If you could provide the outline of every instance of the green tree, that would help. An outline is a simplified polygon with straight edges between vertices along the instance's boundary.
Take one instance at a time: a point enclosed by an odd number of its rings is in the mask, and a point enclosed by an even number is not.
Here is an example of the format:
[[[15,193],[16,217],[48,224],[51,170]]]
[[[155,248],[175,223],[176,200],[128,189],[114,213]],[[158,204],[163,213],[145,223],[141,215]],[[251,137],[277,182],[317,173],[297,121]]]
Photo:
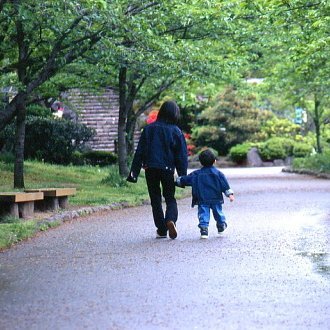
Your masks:
[[[97,86],[111,85],[118,88],[120,99],[120,116],[118,128],[119,146],[119,163],[121,175],[127,175],[127,154],[132,151],[132,139],[136,118],[169,90],[180,90],[184,93],[189,93],[189,86],[198,80],[199,84],[232,82],[240,77],[239,68],[248,67],[248,60],[256,58],[253,24],[259,21],[255,14],[264,3],[260,1],[253,2],[245,1],[219,0],[169,1],[85,0],[65,2],[59,0],[42,2],[30,0],[0,1],[1,42],[0,53],[2,86],[16,86],[17,94],[0,113],[0,130],[13,119],[17,119],[17,132],[16,165],[14,179],[14,186],[24,186],[23,173],[24,125],[26,104],[30,102],[35,93],[47,90],[50,85],[59,88],[82,86],[82,81],[88,80]]]
[[[67,78],[83,68],[88,69],[87,77],[93,77],[98,84],[108,84],[118,87],[120,98],[120,116],[118,128],[119,144],[119,162],[121,174],[127,174],[127,148],[132,151],[132,139],[136,118],[170,87],[184,80],[188,81],[213,79],[230,80],[234,75],[235,70],[241,63],[240,41],[233,22],[238,9],[229,1],[197,1],[189,2],[175,1],[149,2],[129,1],[83,0],[66,3],[62,1],[1,1],[0,23],[3,28],[0,37],[1,44],[0,51],[2,86],[16,86],[17,93],[0,114],[0,130],[12,120],[17,119],[17,133],[16,164],[14,186],[24,186],[23,173],[24,127],[26,104],[31,101],[32,94],[52,85],[59,85],[59,81],[68,87],[74,83]]]
[[[258,109],[254,107],[254,96],[241,96],[238,91],[232,88],[227,88],[223,93],[219,94],[213,102],[214,105],[203,111],[200,116],[200,121],[197,126],[192,131],[192,137],[198,146],[208,145],[216,149],[222,154],[226,154],[232,146],[242,143],[252,138],[260,129],[262,125],[271,115],[268,111]]]
[[[15,94],[0,112],[0,131],[15,118],[16,120],[15,166],[14,173],[14,187],[19,188],[24,187],[24,154],[26,107],[34,92],[43,84],[66,66],[78,59],[100,41],[102,33],[112,27],[114,23],[106,10],[106,2],[102,0],[94,0],[75,2],[29,0],[0,1],[0,22],[1,26],[0,37],[0,62],[1,86],[15,86]]]
[[[307,109],[314,122],[318,153],[322,151],[321,140],[322,127],[326,122],[330,90],[330,70],[329,61],[330,55],[329,30],[329,23],[330,5],[328,1],[311,1],[295,0],[285,1],[270,0],[266,2],[262,1],[253,1],[258,7],[258,14],[260,18],[260,27],[255,29],[255,35],[262,46],[263,61],[263,70],[271,92],[275,92],[290,100],[292,105],[301,106]]]
[[[191,3],[179,1],[165,1],[153,3],[136,5],[127,8],[125,14],[122,35],[124,36],[122,44],[111,53],[111,58],[104,58],[105,65],[109,67],[109,71],[117,72],[120,101],[120,114],[118,130],[118,144],[120,175],[127,175],[128,171],[127,162],[127,154],[133,152],[133,136],[136,120],[144,111],[170,89],[181,88],[187,82],[199,81],[205,83],[209,80],[232,80],[235,76],[234,71],[242,64],[239,58],[243,58],[234,30],[234,25],[229,22],[227,10],[230,2],[210,1],[195,1]],[[223,5],[223,11],[218,10]]]

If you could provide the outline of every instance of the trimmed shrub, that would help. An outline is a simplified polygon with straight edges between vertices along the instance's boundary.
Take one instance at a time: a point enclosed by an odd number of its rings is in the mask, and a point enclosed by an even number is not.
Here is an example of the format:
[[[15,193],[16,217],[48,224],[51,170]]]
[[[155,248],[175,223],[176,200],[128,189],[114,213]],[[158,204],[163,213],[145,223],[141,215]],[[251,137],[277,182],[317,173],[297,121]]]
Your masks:
[[[267,161],[271,161],[277,159],[282,159],[286,158],[289,154],[286,149],[285,144],[286,139],[278,138],[274,137],[276,138],[272,138],[261,144],[259,148],[260,154],[263,160]]]
[[[93,135],[92,130],[85,125],[65,120],[31,117],[27,120],[26,131],[26,141],[30,141],[25,145],[25,156],[28,158],[42,159],[47,162],[59,164],[67,164],[71,163],[73,152],[77,150],[79,151],[83,149],[86,143]]]
[[[293,156],[296,157],[306,157],[310,155],[311,155],[312,151],[313,151],[313,147],[308,144],[304,143],[295,143],[293,149]]]
[[[192,127],[192,132],[191,137],[193,142],[197,147],[198,145],[198,150],[203,146],[208,146],[221,152],[222,152],[221,147],[223,150],[224,144],[224,133],[221,131],[219,131],[218,127],[209,125],[205,125],[201,126],[197,126],[193,128]]]
[[[0,161],[1,161],[7,164],[10,164],[15,162],[15,155],[11,152],[3,152],[1,153],[0,154]]]
[[[35,159],[51,163],[67,165],[73,162],[73,153],[76,151],[80,151],[85,148],[85,144],[94,134],[94,132],[84,124],[76,123],[68,120],[28,116],[26,122],[25,151],[25,159]],[[10,151],[14,151],[14,140],[15,136],[14,131],[14,125],[6,127],[4,139],[5,139],[5,150]]]
[[[295,158],[293,161],[293,169],[308,170],[316,171],[324,173],[330,173],[330,152],[329,150],[321,154],[315,154],[305,158]]]
[[[264,139],[277,137],[281,138],[285,137],[286,138],[294,138],[300,132],[301,128],[299,125],[293,123],[289,119],[285,118],[281,118],[274,116],[265,123],[262,127],[259,134],[260,138],[264,138]]]
[[[75,165],[86,165],[99,166],[101,167],[113,165],[117,163],[117,155],[113,154],[112,152],[104,151],[94,151],[90,151],[82,152],[76,151],[73,153],[72,158],[72,164]]]
[[[229,152],[230,159],[237,163],[244,163],[242,162],[246,161],[247,155],[251,147],[251,144],[249,143],[242,143],[244,144],[239,144],[231,148]]]
[[[1,131],[0,132],[0,150],[2,153],[6,152],[13,153],[14,151],[13,147],[14,143],[15,132],[13,123],[9,125],[5,126],[5,128]]]
[[[292,156],[293,154],[293,149],[296,142],[293,139],[289,138],[277,138],[281,140],[285,150],[286,156]]]
[[[112,152],[104,151],[90,151],[82,153],[82,157],[85,161],[86,164],[90,165],[107,166],[112,165],[117,163],[117,155],[113,154]]]
[[[28,116],[42,117],[45,118],[53,118],[53,115],[50,109],[44,106],[39,105],[35,104],[32,104],[27,107],[27,112]]]
[[[82,166],[86,164],[84,157],[82,152],[78,151],[74,151],[72,154],[71,159],[72,164],[76,166]]]

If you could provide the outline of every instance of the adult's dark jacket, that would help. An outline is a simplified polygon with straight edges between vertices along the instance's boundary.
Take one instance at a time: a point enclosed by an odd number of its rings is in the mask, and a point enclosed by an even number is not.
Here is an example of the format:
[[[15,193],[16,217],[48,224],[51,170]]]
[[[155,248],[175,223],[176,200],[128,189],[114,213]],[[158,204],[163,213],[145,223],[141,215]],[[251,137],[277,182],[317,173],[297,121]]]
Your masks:
[[[187,173],[188,162],[187,155],[187,145],[183,133],[176,125],[167,123],[161,120],[158,120],[146,126],[142,132],[137,148],[135,152],[131,168],[131,172],[136,179],[140,172],[141,168],[154,168],[166,170],[173,172],[176,170],[179,176],[186,175]]]

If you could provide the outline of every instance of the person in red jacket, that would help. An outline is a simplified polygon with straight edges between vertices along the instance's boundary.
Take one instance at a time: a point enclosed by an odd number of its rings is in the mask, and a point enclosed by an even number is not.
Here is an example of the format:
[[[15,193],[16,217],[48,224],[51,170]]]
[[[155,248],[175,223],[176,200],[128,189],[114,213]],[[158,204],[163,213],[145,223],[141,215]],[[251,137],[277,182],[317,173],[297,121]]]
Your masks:
[[[156,238],[166,238],[168,231],[170,239],[175,239],[177,236],[176,224],[178,216],[178,212],[177,203],[175,197],[175,187],[174,174],[176,169],[178,175],[182,176],[187,174],[188,160],[186,141],[182,132],[177,125],[180,117],[180,109],[174,101],[166,101],[162,105],[159,111],[156,121],[146,126],[143,130],[136,149],[127,182],[136,182],[140,172],[141,168],[145,168],[145,174],[152,210],[154,222],[157,229]],[[162,194],[165,200],[166,206],[165,215],[162,206]]]

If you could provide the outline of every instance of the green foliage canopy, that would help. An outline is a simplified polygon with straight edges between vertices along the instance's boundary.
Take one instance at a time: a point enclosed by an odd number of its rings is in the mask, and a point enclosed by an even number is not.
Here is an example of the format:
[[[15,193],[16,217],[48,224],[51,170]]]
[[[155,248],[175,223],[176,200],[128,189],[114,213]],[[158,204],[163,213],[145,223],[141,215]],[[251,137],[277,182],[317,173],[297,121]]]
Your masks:
[[[263,123],[272,116],[269,112],[255,108],[253,103],[254,99],[253,96],[241,96],[236,89],[230,88],[221,93],[214,101],[214,106],[208,108],[201,113],[199,127],[193,128],[192,133],[193,140],[200,146],[209,145],[215,148],[223,154],[227,153],[231,147],[250,139],[259,131]]]

